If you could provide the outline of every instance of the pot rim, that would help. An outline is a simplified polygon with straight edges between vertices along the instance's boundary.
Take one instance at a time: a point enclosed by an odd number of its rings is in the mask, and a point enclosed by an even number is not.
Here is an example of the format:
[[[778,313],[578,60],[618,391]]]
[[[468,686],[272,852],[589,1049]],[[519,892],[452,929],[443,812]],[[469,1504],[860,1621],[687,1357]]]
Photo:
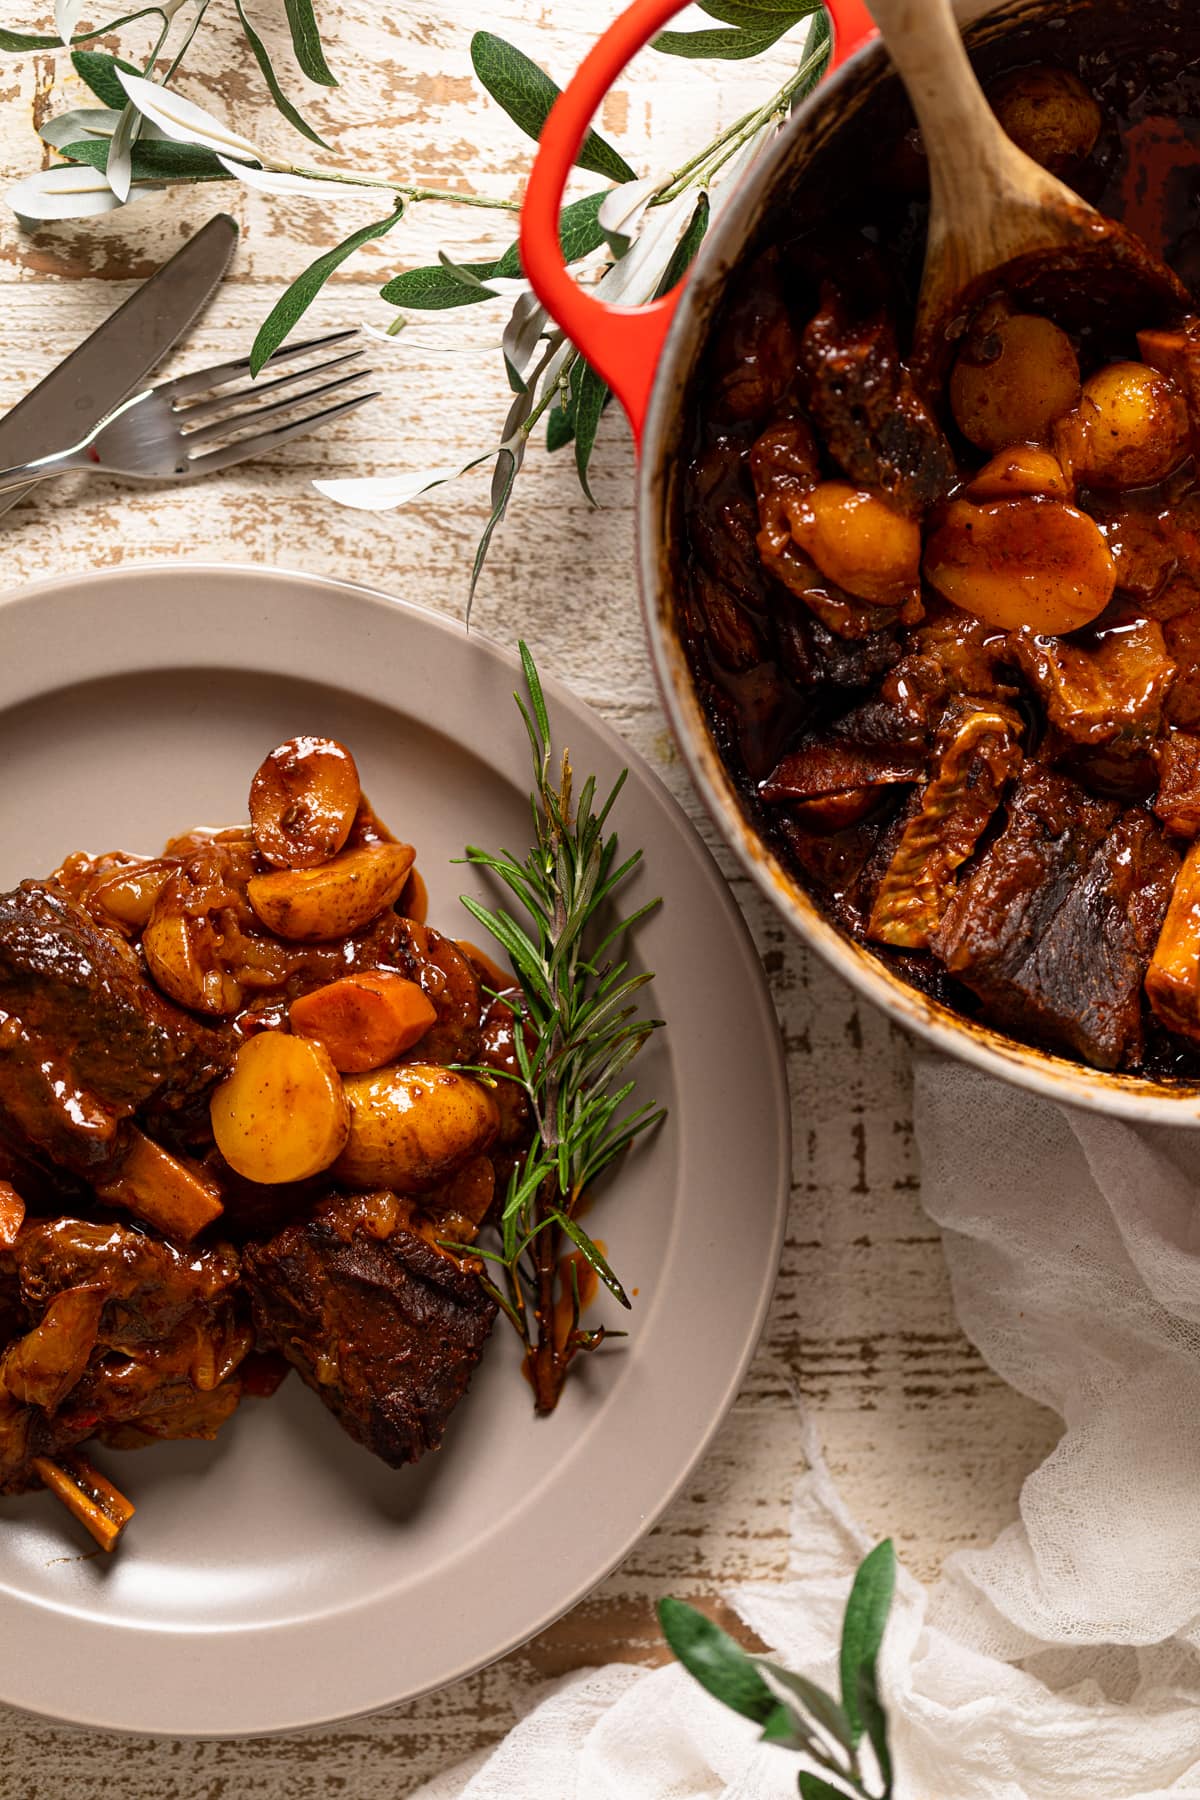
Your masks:
[[[728,273],[736,267],[794,153],[795,143],[828,108],[837,108],[861,85],[866,101],[886,56],[878,41],[863,48],[798,107],[769,153],[743,180],[708,233],[678,307],[656,373],[646,420],[637,484],[637,556],[641,601],[653,667],[663,704],[690,775],[716,825],[752,879],[801,940],[809,944],[861,994],[932,1047],[1052,1100],[1140,1123],[1200,1126],[1200,1086],[1173,1087],[1141,1078],[1104,1072],[1022,1043],[966,1017],[908,985],[831,922],[750,823],[716,749],[675,624],[666,547],[679,458],[675,442],[681,405]],[[980,0],[965,0],[955,8],[967,21],[1004,9]]]

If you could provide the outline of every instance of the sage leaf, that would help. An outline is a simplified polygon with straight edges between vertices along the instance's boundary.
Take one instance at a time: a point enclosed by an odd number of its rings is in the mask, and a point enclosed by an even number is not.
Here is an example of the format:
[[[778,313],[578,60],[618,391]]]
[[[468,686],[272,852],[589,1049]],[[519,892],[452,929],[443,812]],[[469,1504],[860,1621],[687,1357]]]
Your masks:
[[[366,225],[310,264],[282,295],[259,330],[252,347],[250,358],[251,373],[256,376],[267,360],[289,335],[336,269],[364,244],[387,235],[404,217],[404,205],[398,204],[395,211],[385,218]]]
[[[39,135],[44,142],[61,151],[67,146],[92,137],[98,141],[110,139],[119,123],[120,111],[108,108],[82,108],[58,116],[46,122],[39,130]]]
[[[842,1706],[815,1683],[767,1659],[759,1659],[758,1666],[767,1684],[779,1699],[794,1710],[799,1709],[815,1722],[837,1743],[849,1750],[854,1747],[850,1722]]]
[[[284,0],[285,10],[291,33],[293,47],[300,69],[315,83],[330,87],[338,85],[337,79],[330,69],[326,60],[312,0]]]
[[[876,1662],[894,1595],[896,1568],[894,1546],[891,1540],[885,1540],[868,1555],[857,1571],[844,1617],[840,1656],[841,1701],[849,1723],[854,1745],[860,1741],[866,1724],[860,1709],[860,1679],[865,1673],[874,1687]]]
[[[604,381],[589,365],[585,365],[579,382],[578,397],[575,412],[575,461],[580,484],[590,503],[596,504],[588,479],[589,466],[600,420],[612,393]]]
[[[88,51],[75,51],[71,57],[71,64],[80,78],[105,108],[120,112],[127,104],[127,97],[116,72],[118,68],[136,76],[141,72],[132,65],[104,52]]]
[[[199,144],[214,152],[246,161],[262,162],[261,154],[250,141],[227,127],[211,113],[176,93],[140,77],[119,71],[119,78],[127,96],[143,115],[159,127],[169,139],[179,142]]]
[[[599,212],[607,196],[605,190],[584,197],[564,207],[559,220],[560,244],[564,260],[568,263],[579,261],[599,248],[605,242],[605,234],[599,223]],[[513,244],[493,266],[492,275],[498,278],[518,278],[524,273],[519,254],[519,245]]]
[[[536,63],[509,42],[489,32],[477,32],[471,40],[471,55],[476,74],[488,93],[526,135],[537,142],[551,109],[562,91]],[[618,151],[591,129],[575,158],[576,165],[617,182],[635,179],[635,172]]]
[[[197,146],[167,141],[142,139],[134,145],[131,154],[133,182],[191,182],[229,179],[227,172],[213,153]],[[83,140],[63,146],[60,152],[73,162],[103,171],[106,167],[108,142],[101,138]]]
[[[661,53],[691,59],[741,60],[760,55],[775,44],[788,27],[782,23],[777,30],[749,30],[738,28],[706,30],[691,32],[662,32],[651,41],[651,48]]]
[[[392,279],[380,290],[382,298],[391,305],[419,310],[445,310],[478,303],[490,297],[483,286],[472,292],[440,265],[411,269]],[[482,283],[495,272],[495,264],[490,262],[458,265]]]
[[[761,1725],[769,1719],[778,1705],[752,1658],[723,1630],[696,1609],[670,1596],[660,1601],[657,1611],[664,1636],[672,1652],[699,1684],[733,1710]]]
[[[798,1775],[798,1784],[801,1800],[847,1800],[849,1789],[836,1787],[822,1777],[802,1770]]]
[[[244,34],[261,72],[277,109],[288,122],[309,141],[328,150],[329,145],[304,118],[298,109],[284,92],[272,64],[265,45],[250,21],[242,0],[234,0]]]

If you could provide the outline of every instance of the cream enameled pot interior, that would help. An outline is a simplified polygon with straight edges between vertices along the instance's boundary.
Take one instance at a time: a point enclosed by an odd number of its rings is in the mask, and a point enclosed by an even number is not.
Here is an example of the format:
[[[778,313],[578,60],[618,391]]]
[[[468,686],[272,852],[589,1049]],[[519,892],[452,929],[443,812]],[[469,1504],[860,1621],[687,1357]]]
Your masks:
[[[1104,1073],[1018,1042],[960,1015],[909,986],[834,926],[747,820],[736,786],[723,765],[697,696],[678,629],[674,578],[677,484],[685,460],[690,388],[712,323],[731,278],[771,238],[772,222],[786,220],[789,236],[803,217],[819,218],[824,211],[823,183],[804,184],[812,163],[865,108],[895,107],[896,97],[885,54],[877,43],[859,54],[806,101],[789,122],[771,154],[748,176],[710,232],[673,325],[659,369],[646,427],[639,485],[639,563],[644,608],[654,664],[667,710],[689,769],[722,833],[781,915],[845,977],[893,1018],[937,1048],[1049,1097],[1137,1121],[1200,1125],[1200,1089]],[[994,5],[967,0],[955,8],[974,45],[1065,8],[1037,3]],[[1079,0],[1075,5],[1104,19],[1115,6]],[[1127,0],[1116,0],[1120,12],[1133,12]]]

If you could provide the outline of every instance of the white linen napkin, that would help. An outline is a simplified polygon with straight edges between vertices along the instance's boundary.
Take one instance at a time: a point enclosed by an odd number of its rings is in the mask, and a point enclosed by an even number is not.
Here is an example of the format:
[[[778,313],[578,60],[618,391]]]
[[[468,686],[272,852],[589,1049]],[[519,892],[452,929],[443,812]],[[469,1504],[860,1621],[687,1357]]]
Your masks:
[[[1022,1490],[1019,1516],[989,1549],[956,1554],[930,1592],[903,1574],[880,1670],[891,1721],[900,1800],[1200,1800],[1200,1133],[1134,1127],[1036,1098],[954,1062],[918,1058],[915,1104],[924,1206],[941,1228],[960,1323],[1002,1378],[1061,1416],[1064,1436]],[[501,1745],[423,1786],[411,1800],[794,1800],[797,1763],[703,1693],[681,1669],[610,1666],[557,1682]],[[791,1581],[740,1587],[725,1598],[786,1664],[836,1690],[836,1642],[850,1577],[868,1542],[838,1501],[810,1426],[792,1508]]]

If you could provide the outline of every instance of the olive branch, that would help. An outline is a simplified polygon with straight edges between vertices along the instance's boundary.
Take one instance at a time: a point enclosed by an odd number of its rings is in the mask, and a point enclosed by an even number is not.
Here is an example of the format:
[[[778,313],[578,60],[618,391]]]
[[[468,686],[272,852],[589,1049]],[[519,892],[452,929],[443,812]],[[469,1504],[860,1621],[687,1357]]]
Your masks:
[[[255,21],[267,0],[159,0],[94,25],[87,0],[54,0],[54,32],[0,29],[0,52],[66,51],[75,73],[98,103],[57,114],[39,133],[60,160],[25,177],[8,193],[9,204],[25,220],[50,221],[96,216],[183,184],[237,182],[282,198],[342,191],[348,204],[376,212],[299,272],[264,320],[251,351],[256,372],[294,329],[332,275],[360,249],[401,229],[413,206],[465,207],[511,219],[521,204],[512,197],[438,189],[388,170],[360,170],[271,155],[176,88],[188,52],[200,29],[224,29],[256,67],[276,111],[318,152],[330,148],[290,94],[293,72],[278,70]],[[699,0],[715,28],[659,34],[654,49],[674,58],[743,60],[763,54],[799,26],[797,67],[775,91],[673,169],[642,177],[597,131],[587,133],[576,165],[607,184],[564,207],[559,225],[563,254],[600,297],[614,304],[641,305],[672,288],[690,265],[726,192],[776,134],[792,106],[820,80],[831,42],[822,0]],[[489,303],[508,309],[499,349],[507,411],[496,441],[482,444],[458,465],[380,478],[316,483],[330,499],[370,511],[389,511],[464,473],[492,466],[491,502],[471,577],[472,596],[495,531],[506,514],[532,435],[540,428],[550,453],[572,448],[581,486],[591,500],[589,473],[599,424],[612,397],[605,383],[553,326],[529,289],[514,240],[473,262],[457,263],[443,252],[435,265],[405,270],[382,285],[381,299],[393,310],[383,336],[400,335],[412,316]],[[532,57],[486,30],[471,39],[471,62],[480,85],[527,137],[536,141],[560,89]],[[298,75],[321,88],[337,87],[312,0],[283,0]]]

